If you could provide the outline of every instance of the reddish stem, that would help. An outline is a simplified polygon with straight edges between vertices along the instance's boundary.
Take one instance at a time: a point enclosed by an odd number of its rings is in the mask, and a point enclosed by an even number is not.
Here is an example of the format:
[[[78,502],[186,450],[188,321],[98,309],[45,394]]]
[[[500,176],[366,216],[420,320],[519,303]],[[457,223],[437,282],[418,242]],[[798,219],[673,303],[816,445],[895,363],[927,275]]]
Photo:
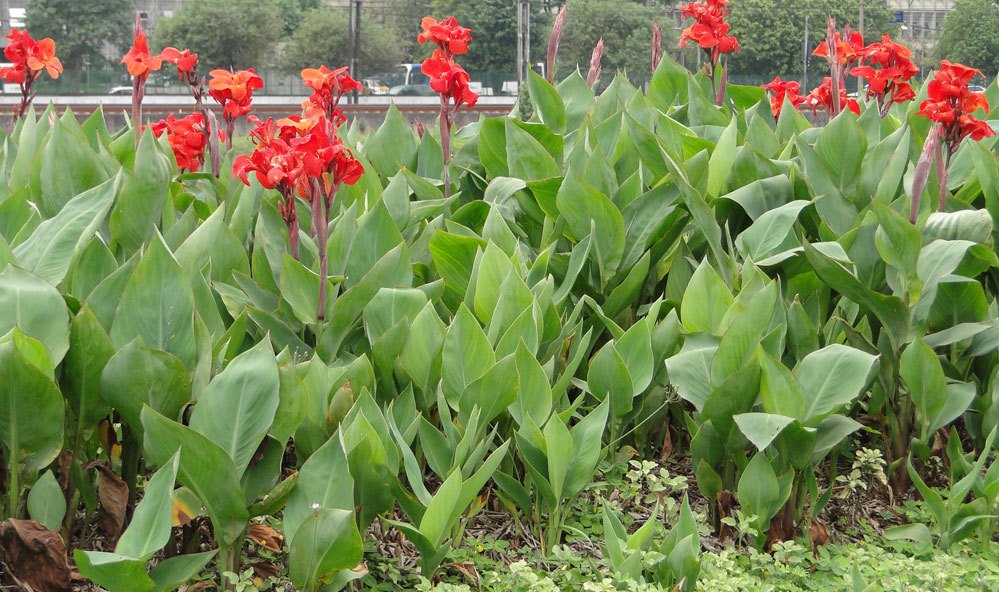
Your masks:
[[[449,165],[451,154],[450,147],[452,120],[452,112],[449,106],[447,97],[441,94],[441,109],[440,122],[441,142],[443,158],[444,194],[445,199],[450,198],[451,189]]]
[[[328,200],[321,190],[320,184],[317,179],[313,179],[312,184],[311,210],[316,234],[316,239],[319,257],[319,277],[320,281],[317,308],[317,317],[319,321],[323,321],[325,317],[325,304],[327,288],[327,253],[328,231]],[[331,195],[335,193],[336,187],[331,190]]]
[[[947,182],[949,174],[949,168],[953,152],[948,147],[942,168],[938,168],[938,174],[940,186],[938,209],[938,212],[945,212],[947,200],[949,193],[947,186]]]

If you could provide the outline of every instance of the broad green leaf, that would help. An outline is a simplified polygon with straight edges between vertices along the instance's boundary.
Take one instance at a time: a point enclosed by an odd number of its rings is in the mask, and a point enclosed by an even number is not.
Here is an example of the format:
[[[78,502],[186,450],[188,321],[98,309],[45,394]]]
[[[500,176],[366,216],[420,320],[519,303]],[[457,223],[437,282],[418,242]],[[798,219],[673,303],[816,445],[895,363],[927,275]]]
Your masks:
[[[66,513],[66,500],[61,488],[51,470],[44,472],[31,488],[26,503],[29,516],[41,524],[46,528],[53,531],[59,531]]]
[[[509,176],[518,178],[528,181],[553,178],[561,175],[561,169],[559,165],[546,148],[530,133],[526,131],[511,120],[505,120],[506,156],[509,169]]]
[[[744,256],[755,261],[760,261],[780,251],[781,247],[788,246],[789,238],[793,240],[792,230],[801,210],[808,206],[812,202],[801,200],[795,200],[764,213],[758,217],[754,223],[737,237],[736,246]]]
[[[592,234],[593,247],[600,274],[602,285],[606,284],[617,270],[624,253],[626,231],[621,213],[609,198],[570,171],[563,182],[557,197],[558,210],[566,221],[572,238],[577,242],[587,236]]]
[[[936,239],[951,240],[965,240],[977,243],[986,244],[991,236],[993,228],[993,221],[987,210],[963,210],[955,212],[935,212],[930,214],[923,228],[923,242],[928,243]]]
[[[279,377],[277,364],[269,340],[263,340],[258,345],[237,357],[220,373],[213,379],[197,403],[191,416],[190,427],[219,445],[232,459],[238,476],[244,473],[259,445],[270,429],[279,403]]]
[[[805,414],[806,401],[801,385],[789,369],[782,362],[763,350],[758,350],[758,356],[762,371],[760,386],[760,399],[763,407],[767,413],[786,416],[802,420],[806,419]]]
[[[500,360],[479,378],[468,384],[458,401],[459,418],[462,423],[467,425],[471,412],[477,408],[481,412],[480,420],[486,424],[492,421],[502,413],[516,400],[519,390],[519,377],[516,370],[516,361],[514,355],[510,355]]]
[[[731,292],[717,272],[704,259],[695,271],[685,291],[680,310],[680,318],[685,328],[690,332],[718,333],[722,319],[733,303]]]
[[[116,311],[110,335],[116,348],[121,348],[138,336],[145,346],[166,351],[176,356],[189,368],[194,368],[196,360],[196,347],[194,331],[194,296],[187,273],[176,261],[161,237],[157,236],[149,245],[138,264],[123,293]]]
[[[169,353],[145,347],[137,341],[133,341],[118,351],[106,364],[101,374],[101,398],[109,405],[115,408],[124,420],[136,433],[141,434],[142,424],[140,417],[143,406],[147,405],[160,414],[175,420],[179,418],[181,410],[192,398],[192,384],[190,375],[179,359]]]
[[[407,168],[412,170],[418,148],[415,134],[408,121],[395,106],[391,105],[382,124],[375,133],[370,136],[364,146],[364,156],[374,167],[377,172],[386,180],[402,168]]]
[[[56,215],[73,197],[99,185],[110,177],[106,160],[93,150],[71,111],[67,110],[64,116],[55,121],[50,136],[41,149],[41,159],[35,164],[38,178],[38,205],[42,215],[47,218]]]
[[[64,394],[69,402],[77,418],[79,436],[86,439],[96,427],[99,421],[109,413],[109,407],[102,398],[101,376],[104,368],[115,352],[109,337],[89,308],[85,307],[73,319],[70,329],[70,347],[65,358],[63,380]]]
[[[734,161],[738,135],[737,119],[733,117],[719,139],[709,161],[707,195],[714,197],[721,195],[726,192],[728,179]]]
[[[785,428],[796,420],[791,417],[767,413],[745,413],[734,416],[734,421],[748,440],[754,444],[760,452],[764,451]]]
[[[778,478],[766,456],[762,452],[758,452],[750,461],[743,471],[738,483],[738,496],[740,505],[746,515],[756,515],[760,526],[765,529],[786,501],[786,495],[782,495],[781,488]]]
[[[574,454],[571,467],[566,477],[564,495],[566,499],[570,499],[582,491],[585,486],[592,482],[594,471],[600,459],[603,448],[602,437],[606,428],[610,407],[608,401],[604,401],[571,428]]]
[[[54,285],[59,284],[66,276],[74,259],[78,257],[104,222],[120,184],[120,175],[72,198],[55,216],[40,223],[25,241],[15,247],[13,252],[18,265]]]
[[[470,384],[485,374],[495,363],[494,353],[484,332],[472,313],[463,304],[459,309],[448,331],[443,344],[442,388],[449,401],[456,404],[469,384]]]
[[[110,592],[149,592],[155,589],[155,584],[147,573],[146,561],[131,558],[115,553],[88,551],[77,549],[74,555],[77,564],[77,568],[81,575]]]
[[[16,327],[25,334],[43,343],[48,349],[51,356],[53,365],[57,365],[64,357],[69,347],[70,333],[70,322],[68,310],[62,297],[54,287],[37,276],[18,267],[9,264],[0,274],[0,336],[7,334],[12,328]]]
[[[564,489],[566,477],[571,466],[574,455],[574,447],[572,437],[568,429],[556,413],[549,420],[544,429],[544,433],[548,465],[548,481],[556,498],[561,499]]]
[[[347,510],[320,508],[309,514],[291,541],[289,552],[289,576],[294,584],[307,592],[316,592],[333,578],[339,570],[355,568],[363,559],[363,543],[352,512]]]
[[[863,391],[870,381],[878,357],[854,348],[838,344],[833,344],[807,355],[793,371],[801,386],[805,401],[803,423],[810,424],[822,418],[839,407],[853,402]]]
[[[144,487],[142,499],[136,507],[131,522],[119,540],[115,549],[118,554],[144,561],[166,545],[170,538],[172,520],[170,508],[172,508],[172,495],[179,465],[179,455],[175,454],[169,461],[161,466]]]
[[[537,108],[542,122],[556,133],[563,134],[566,130],[566,109],[557,90],[543,78],[532,70],[529,70],[528,84],[532,101]]]
[[[17,339],[0,343],[0,366],[3,370],[0,380],[0,443],[8,466],[17,471],[32,474],[51,463],[57,456],[62,447],[64,427],[64,405],[61,394],[51,378],[35,365],[17,346]]]
[[[205,567],[217,553],[217,549],[204,552],[181,555],[162,560],[148,573],[155,584],[155,592],[172,592],[191,580],[202,571]]]
[[[335,435],[310,456],[302,466],[298,474],[298,483],[290,493],[284,513],[284,532],[288,540],[294,539],[297,531],[315,505],[324,508],[350,510],[354,509],[354,480],[349,470],[347,458],[339,435]]]
[[[225,208],[220,207],[187,237],[176,250],[175,255],[178,262],[192,275],[199,272],[210,264],[211,280],[231,282],[233,270],[249,275],[249,262],[247,252],[243,245],[226,224],[225,215]]]
[[[135,252],[147,241],[153,238],[165,205],[170,198],[171,166],[169,158],[164,152],[151,130],[146,130],[141,136],[135,153],[134,170],[126,175],[110,218],[111,240],[122,247],[128,252]]]
[[[144,447],[149,462],[163,467],[179,449],[180,457],[177,481],[194,491],[204,505],[213,524],[216,539],[223,545],[232,545],[244,531],[249,517],[235,467],[225,450],[192,429],[170,420],[145,405],[141,413],[142,423],[145,432]]]

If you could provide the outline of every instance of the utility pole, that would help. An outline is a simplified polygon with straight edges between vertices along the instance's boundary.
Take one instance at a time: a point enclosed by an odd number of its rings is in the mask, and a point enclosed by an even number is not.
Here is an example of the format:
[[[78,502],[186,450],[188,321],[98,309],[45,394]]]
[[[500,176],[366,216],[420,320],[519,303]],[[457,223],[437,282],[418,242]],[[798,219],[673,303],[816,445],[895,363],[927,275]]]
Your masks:
[[[361,16],[362,0],[350,0],[349,9],[348,36],[348,58],[349,72],[354,79],[360,81],[360,51],[361,29]],[[351,103],[357,104],[358,100],[358,91],[355,89],[351,94]]]
[[[519,93],[523,83],[523,67],[522,67],[524,55],[523,54],[524,21],[523,14],[523,0],[517,0],[517,49],[516,72],[516,77]]]
[[[809,48],[809,16],[806,12],[805,19],[805,29],[803,51],[803,78],[801,86],[804,89],[808,88],[808,78]]]

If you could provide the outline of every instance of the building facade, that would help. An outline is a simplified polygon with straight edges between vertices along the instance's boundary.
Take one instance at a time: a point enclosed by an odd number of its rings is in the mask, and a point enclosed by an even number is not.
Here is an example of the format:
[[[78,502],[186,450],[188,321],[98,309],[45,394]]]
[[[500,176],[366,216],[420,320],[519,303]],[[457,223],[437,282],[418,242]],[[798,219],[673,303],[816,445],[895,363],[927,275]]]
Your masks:
[[[944,20],[946,16],[954,6],[956,0],[889,0],[889,5],[895,13],[896,20],[902,25],[901,38],[909,43],[916,52],[925,56],[930,56],[935,48],[937,40],[943,31]]]

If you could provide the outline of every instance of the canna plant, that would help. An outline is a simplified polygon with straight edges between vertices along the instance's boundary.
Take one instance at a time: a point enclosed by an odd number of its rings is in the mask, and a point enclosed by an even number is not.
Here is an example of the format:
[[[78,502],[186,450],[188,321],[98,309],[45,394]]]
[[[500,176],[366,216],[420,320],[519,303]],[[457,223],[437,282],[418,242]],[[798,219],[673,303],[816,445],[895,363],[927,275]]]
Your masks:
[[[7,37],[10,41],[4,49],[4,55],[12,65],[0,67],[0,76],[5,82],[19,85],[21,96],[20,104],[16,106],[13,115],[15,121],[25,115],[34,98],[33,86],[43,70],[53,79],[57,79],[63,70],[61,62],[55,54],[56,44],[50,37],[35,41],[26,30],[12,29]]]
[[[450,168],[452,127],[456,111],[463,105],[472,108],[478,102],[478,95],[469,88],[470,76],[455,60],[455,56],[466,53],[471,39],[471,30],[460,26],[455,18],[451,16],[439,22],[431,17],[425,17],[421,24],[423,31],[418,37],[419,44],[432,43],[438,46],[422,64],[421,71],[430,78],[430,87],[440,95],[440,134],[443,163],[444,198],[448,199],[451,194]]]
[[[681,33],[680,42],[681,47],[686,47],[686,41],[693,41],[705,52],[707,60],[706,69],[710,81],[715,104],[721,106],[724,100],[727,80],[727,64],[722,61],[722,54],[738,52],[739,46],[737,38],[728,34],[730,25],[724,21],[729,11],[728,0],[706,0],[702,2],[691,2],[681,7],[681,14],[686,17],[693,18],[695,22]]]
[[[140,17],[136,12],[136,19],[133,29],[133,44],[129,51],[123,56],[121,63],[125,65],[133,80],[132,103],[132,119],[135,131],[136,144],[140,137],[140,125],[142,121],[142,103],[144,98],[146,82],[151,72],[160,70],[163,59],[158,55],[152,55],[149,50],[147,37],[142,28]]]

